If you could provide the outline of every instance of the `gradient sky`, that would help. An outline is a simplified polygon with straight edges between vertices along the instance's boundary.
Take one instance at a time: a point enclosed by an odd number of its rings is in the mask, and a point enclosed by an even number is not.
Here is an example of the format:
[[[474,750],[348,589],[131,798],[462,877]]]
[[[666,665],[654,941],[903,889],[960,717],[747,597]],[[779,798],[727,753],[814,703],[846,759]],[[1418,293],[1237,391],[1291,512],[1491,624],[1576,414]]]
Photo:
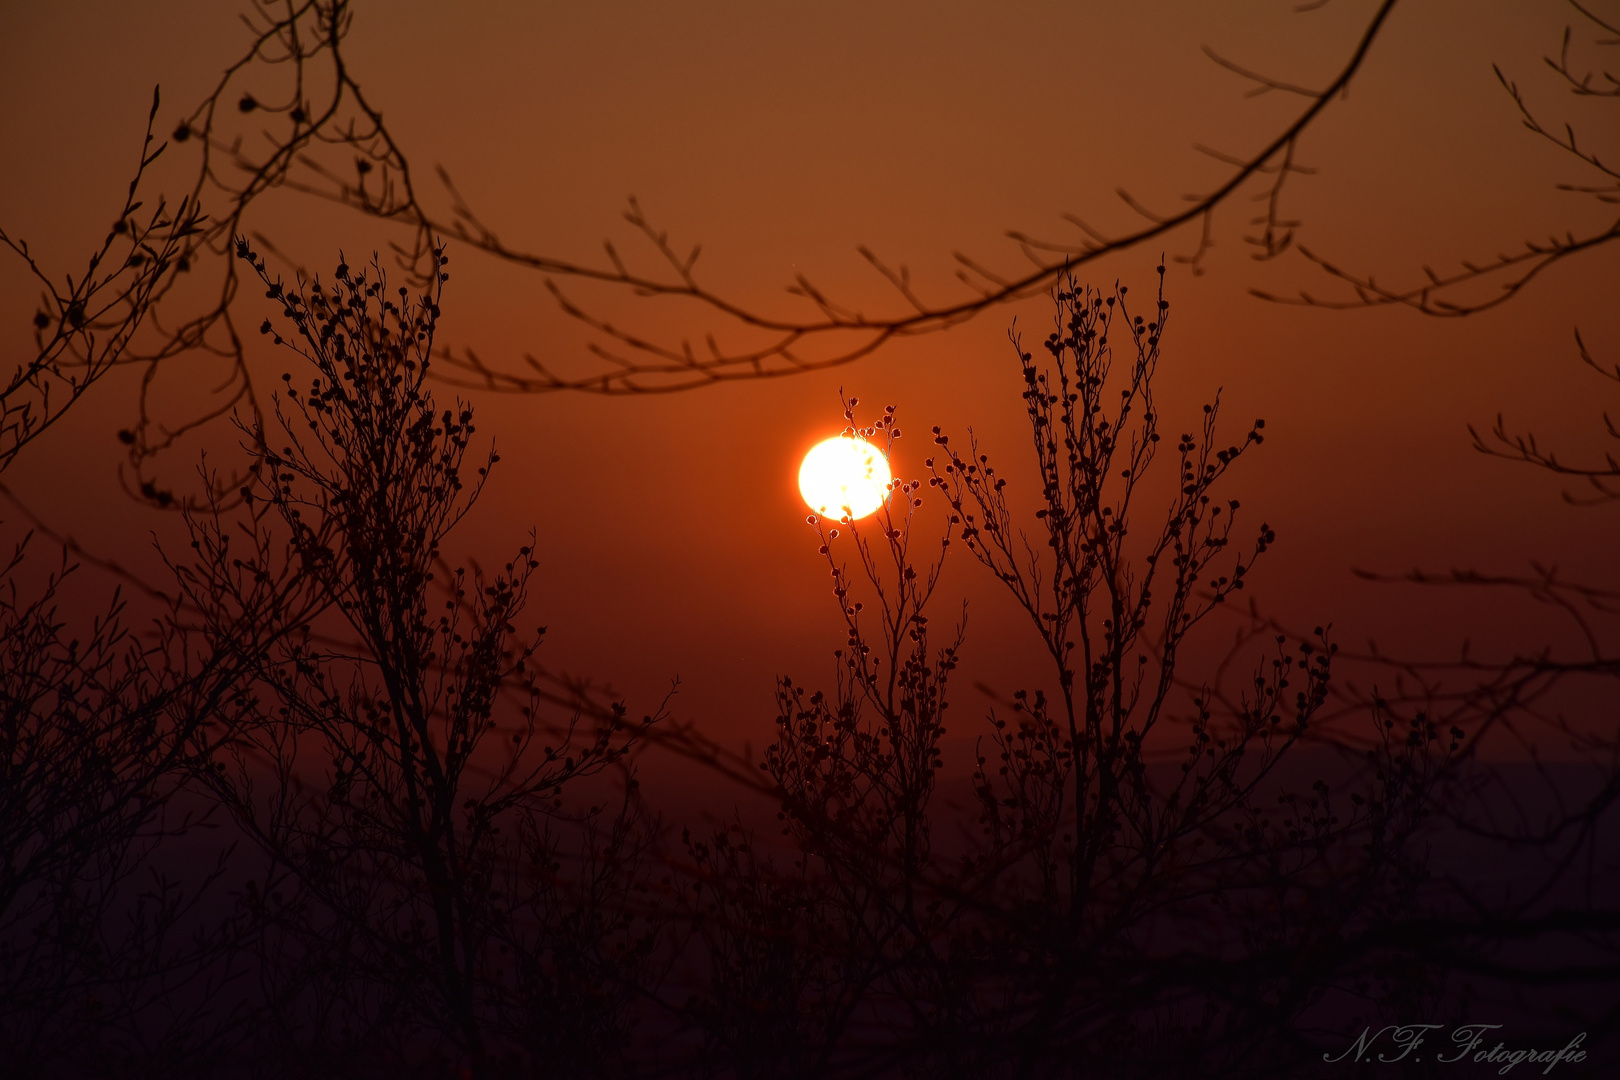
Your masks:
[[[1281,93],[1246,99],[1247,83],[1210,62],[1202,46],[1285,80],[1318,85],[1336,74],[1373,5],[1342,0],[1300,15],[1291,3],[685,3],[396,3],[358,6],[348,46],[350,63],[425,178],[442,162],[483,218],[512,244],[592,260],[605,237],[639,255],[619,212],[632,193],[681,246],[701,239],[708,283],[766,311],[795,311],[783,288],[799,270],[854,308],[898,311],[897,300],[854,252],[859,243],[910,267],[925,296],[952,299],[953,250],[1010,271],[1022,262],[1005,229],[1067,238],[1066,211],[1109,231],[1137,223],[1115,188],[1163,209],[1225,174],[1195,143],[1243,154],[1301,108]],[[1171,263],[1172,317],[1159,389],[1166,426],[1177,431],[1219,387],[1233,435],[1264,416],[1269,440],[1234,476],[1231,491],[1281,539],[1252,584],[1262,609],[1300,627],[1333,621],[1340,641],[1449,656],[1465,636],[1495,649],[1527,648],[1561,635],[1548,612],[1490,596],[1361,583],[1350,571],[1469,566],[1510,574],[1539,559],[1595,583],[1613,583],[1615,507],[1569,508],[1556,479],[1473,452],[1465,426],[1488,427],[1497,412],[1575,453],[1596,450],[1608,385],[1578,363],[1574,327],[1600,356],[1620,357],[1620,247],[1552,269],[1509,305],[1462,320],[1433,320],[1408,311],[1328,312],[1265,304],[1249,288],[1332,294],[1332,284],[1295,254],[1261,265],[1244,251],[1242,200],[1222,210],[1204,277]],[[1035,298],[828,373],[638,399],[473,396],[483,433],[496,439],[504,461],[462,540],[473,555],[500,559],[534,527],[549,570],[535,608],[552,665],[612,682],[643,710],[679,675],[676,711],[728,739],[768,739],[773,676],[820,682],[842,637],[793,481],[802,451],[840,428],[840,387],[871,408],[895,404],[907,433],[894,463],[898,475],[919,475],[931,425],[976,432],[1017,474],[1027,452],[1009,324],[1044,337],[1050,303]],[[1559,90],[1543,63],[1573,12],[1551,4],[1456,1],[1403,4],[1344,100],[1307,136],[1288,203],[1304,243],[1341,264],[1394,283],[1516,247],[1524,238],[1605,223],[1591,204],[1554,187],[1586,178],[1524,129],[1490,66],[1496,62],[1552,120],[1573,119],[1593,141],[1614,131]],[[66,271],[99,239],[127,181],[153,84],[164,88],[160,130],[169,131],[248,41],[231,3],[78,3],[0,7],[0,222]],[[130,380],[112,377],[5,478],[40,515],[90,546],[153,568],[142,550],[174,524],[118,492],[116,429],[128,422]],[[585,331],[557,312],[537,278],[471,256],[456,258],[442,331],[495,360],[529,351],[585,370]],[[392,238],[378,227],[286,192],[264,202],[254,224],[305,267],[329,271],[341,245],[352,261]],[[971,601],[963,708],[982,711],[967,685],[979,678],[1005,687],[1031,643],[960,550],[946,602]],[[612,320],[672,339],[705,328],[697,313],[604,294],[580,293]],[[12,263],[0,261],[0,347],[8,364],[24,355],[34,296]],[[1151,287],[1157,248],[1090,267],[1090,281]],[[179,410],[219,372],[177,366],[164,398]],[[161,468],[182,484],[202,445],[229,450],[222,432],[172,455]],[[267,387],[287,362],[265,351],[254,362]],[[1196,246],[1191,229],[1166,243],[1172,257]],[[169,174],[177,192],[188,159],[175,147]]]

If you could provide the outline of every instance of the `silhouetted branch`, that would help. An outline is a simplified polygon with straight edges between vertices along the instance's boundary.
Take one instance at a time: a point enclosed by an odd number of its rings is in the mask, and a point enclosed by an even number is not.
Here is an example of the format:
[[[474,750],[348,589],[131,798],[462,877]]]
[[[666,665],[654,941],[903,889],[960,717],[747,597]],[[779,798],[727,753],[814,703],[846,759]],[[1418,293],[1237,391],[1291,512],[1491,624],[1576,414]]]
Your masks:
[[[1509,434],[1500,412],[1491,431],[1494,443],[1487,443],[1471,424],[1469,431],[1476,449],[1489,455],[1527,463],[1561,476],[1584,478],[1596,494],[1582,498],[1566,490],[1563,495],[1565,501],[1578,505],[1591,505],[1620,499],[1620,489],[1613,485],[1620,479],[1620,461],[1613,452],[1606,452],[1602,465],[1571,465],[1559,459],[1556,452],[1542,449],[1534,434]],[[1620,364],[1611,370],[1595,361],[1577,329],[1574,336],[1583,362],[1604,377],[1620,383]],[[1603,416],[1604,431],[1612,439],[1620,440],[1620,429],[1606,411]]]
[[[1416,285],[1380,285],[1372,274],[1345,270],[1339,262],[1300,245],[1301,254],[1332,278],[1350,287],[1352,299],[1324,299],[1301,290],[1296,297],[1282,297],[1256,288],[1250,292],[1269,301],[1338,310],[1402,305],[1435,317],[1460,317],[1497,307],[1514,298],[1542,272],[1573,257],[1602,248],[1620,238],[1620,218],[1604,227],[1525,241],[1521,249],[1482,260],[1462,260],[1461,269],[1443,274],[1423,265],[1424,282]],[[1584,184],[1557,184],[1558,190],[1585,195],[1601,206],[1620,205],[1620,173],[1579,140],[1574,126],[1566,121],[1558,131],[1547,127],[1531,108],[1517,84],[1493,64],[1494,75],[1510,97],[1526,129],[1576,161],[1593,179]],[[1612,72],[1602,71],[1602,81],[1594,85],[1595,73],[1575,70],[1570,53],[1572,30],[1566,26],[1559,55],[1545,59],[1575,97],[1620,101],[1620,83]],[[1614,35],[1614,27],[1572,0],[1571,4],[1591,26]],[[1620,44],[1619,37],[1594,41],[1602,47]],[[1494,282],[1495,290],[1482,292]]]
[[[18,256],[42,291],[41,306],[33,318],[35,355],[0,383],[0,471],[4,471],[26,445],[45,432],[95,383],[125,358],[138,330],[147,322],[155,303],[172,282],[174,272],[184,268],[189,251],[205,225],[196,200],[185,198],[172,213],[163,201],[141,218],[140,188],[148,170],[162,155],[168,144],[153,145],[152,127],[161,100],[154,92],[139,163],[109,232],[78,278],[69,272],[62,285],[37,261],[26,242],[0,229],[0,243]]]

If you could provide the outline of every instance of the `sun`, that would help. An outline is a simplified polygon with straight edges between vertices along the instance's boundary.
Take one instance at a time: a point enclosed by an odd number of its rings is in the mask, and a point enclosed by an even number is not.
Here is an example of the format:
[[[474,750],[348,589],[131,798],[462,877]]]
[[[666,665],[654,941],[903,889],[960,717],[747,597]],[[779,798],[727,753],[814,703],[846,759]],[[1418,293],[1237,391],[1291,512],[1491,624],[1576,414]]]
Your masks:
[[[819,515],[841,518],[857,519],[870,515],[884,503],[891,480],[891,472],[886,458],[878,448],[852,435],[843,435],[825,440],[812,448],[805,457],[799,473],[799,488],[808,505]]]

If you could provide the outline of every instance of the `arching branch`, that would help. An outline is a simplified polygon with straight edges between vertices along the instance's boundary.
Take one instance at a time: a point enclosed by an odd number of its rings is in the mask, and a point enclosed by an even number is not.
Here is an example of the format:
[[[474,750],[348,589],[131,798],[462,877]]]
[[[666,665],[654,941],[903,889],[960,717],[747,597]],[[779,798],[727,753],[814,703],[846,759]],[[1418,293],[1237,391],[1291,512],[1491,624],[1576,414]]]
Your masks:
[[[1269,177],[1257,234],[1249,239],[1268,258],[1292,243],[1291,224],[1280,218],[1281,186],[1292,171],[1297,142],[1356,75],[1397,2],[1385,0],[1368,21],[1341,69],[1288,124],[1251,154],[1218,156],[1231,167],[1225,180],[1172,213],[1156,213],[1125,197],[1142,211],[1144,225],[1108,236],[1071,217],[1084,236],[1078,241],[1052,242],[1010,232],[1029,265],[1016,272],[999,271],[958,252],[957,275],[968,295],[940,301],[914,290],[909,272],[860,249],[903,303],[892,315],[860,312],[801,275],[786,290],[808,306],[804,315],[773,315],[705,283],[696,266],[701,248],[677,243],[632,200],[624,217],[646,246],[646,265],[607,245],[601,263],[570,260],[508,242],[470,206],[445,170],[438,170],[449,208],[440,213],[425,200],[411,161],[349,64],[343,42],[352,22],[347,0],[259,0],[249,21],[253,43],[175,130],[170,141],[196,147],[198,169],[187,200],[211,215],[176,253],[175,265],[195,277],[209,273],[204,302],[182,313],[179,296],[164,305],[154,333],[124,349],[119,361],[144,368],[136,420],[126,435],[134,478],[130,490],[156,502],[177,502],[148,476],[152,460],[196,427],[239,408],[259,411],[240,330],[239,271],[228,256],[234,236],[252,236],[269,249],[248,218],[259,198],[278,189],[319,198],[405,232],[392,249],[401,266],[421,278],[429,271],[435,237],[539,275],[563,312],[587,325],[595,337],[585,369],[535,352],[502,363],[452,343],[441,348],[438,371],[460,385],[504,392],[634,394],[682,390],[740,379],[768,378],[822,369],[869,355],[895,339],[936,332],[960,324],[997,305],[1044,290],[1064,271],[1115,253],[1161,242],[1178,228],[1197,223],[1204,231],[1194,254],[1183,258],[1199,270],[1216,212],[1256,177]],[[673,299],[697,308],[708,322],[701,345],[634,331],[591,311],[573,296],[568,284],[598,285],[632,297]],[[167,361],[183,354],[217,358],[226,370],[208,407],[175,422],[159,418],[154,390]],[[171,275],[153,294],[155,305],[174,283]]]

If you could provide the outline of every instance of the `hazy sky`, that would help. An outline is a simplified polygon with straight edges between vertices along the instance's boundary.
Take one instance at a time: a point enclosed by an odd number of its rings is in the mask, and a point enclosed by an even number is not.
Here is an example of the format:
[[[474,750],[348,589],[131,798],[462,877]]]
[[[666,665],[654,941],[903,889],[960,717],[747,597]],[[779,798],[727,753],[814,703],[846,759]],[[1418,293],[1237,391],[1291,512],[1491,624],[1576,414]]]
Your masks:
[[[1308,14],[1285,2],[684,3],[358,4],[347,48],[353,70],[410,155],[430,200],[444,206],[430,167],[441,162],[503,240],[548,254],[598,260],[602,238],[643,258],[619,213],[633,193],[681,247],[701,239],[708,283],[766,311],[798,311],[783,289],[800,270],[853,308],[899,311],[900,302],[854,252],[861,243],[911,270],[925,296],[955,298],[953,250],[1009,271],[1023,264],[1005,229],[1069,238],[1064,211],[1111,231],[1138,222],[1115,188],[1166,210],[1226,173],[1194,144],[1244,154],[1301,109],[1297,96],[1245,97],[1250,86],[1203,55],[1205,45],[1244,65],[1305,86],[1325,83],[1342,63],[1374,5],[1340,0]],[[1234,477],[1231,492],[1280,536],[1252,587],[1262,608],[1300,626],[1333,621],[1342,640],[1449,654],[1464,637],[1527,649],[1551,634],[1547,614],[1488,597],[1363,584],[1351,568],[1524,570],[1533,558],[1612,583],[1615,509],[1566,507],[1555,479],[1472,452],[1465,425],[1488,427],[1497,412],[1575,453],[1596,450],[1607,384],[1579,365],[1571,331],[1578,326],[1599,356],[1620,357],[1619,246],[1552,269],[1509,305],[1462,320],[1433,320],[1408,311],[1328,312],[1265,304],[1249,288],[1334,294],[1333,283],[1295,254],[1259,265],[1244,250],[1246,198],[1222,209],[1204,277],[1171,262],[1172,317],[1159,389],[1166,426],[1177,431],[1219,387],[1233,435],[1264,416],[1269,440]],[[536,528],[549,571],[536,603],[550,663],[613,682],[642,704],[679,675],[678,712],[730,737],[767,738],[773,675],[819,682],[842,635],[792,480],[803,450],[840,427],[840,387],[873,408],[896,404],[906,432],[894,468],[918,475],[931,425],[976,430],[1017,479],[1028,462],[1010,323],[1044,337],[1050,302],[1035,298],[824,374],[637,399],[472,396],[504,460],[463,540],[481,558],[498,558]],[[1560,5],[1440,0],[1402,4],[1349,93],[1306,138],[1287,203],[1305,245],[1342,265],[1396,283],[1514,248],[1525,238],[1605,223],[1589,202],[1554,188],[1588,178],[1524,129],[1491,68],[1496,62],[1553,124],[1571,117],[1595,143],[1614,129],[1561,91],[1543,62],[1575,12]],[[153,84],[163,87],[160,131],[169,131],[249,41],[231,3],[3,5],[0,13],[0,221],[65,272],[100,238],[127,182]],[[117,428],[128,422],[130,380],[113,378],[6,477],[40,514],[90,546],[133,559],[172,523],[119,493]],[[537,277],[455,252],[443,333],[498,362],[528,352],[586,371],[588,333],[559,313]],[[261,205],[253,225],[313,271],[385,246],[395,234],[289,192]],[[967,680],[1003,678],[1030,644],[961,551],[946,602],[970,599]],[[582,291],[605,317],[669,339],[706,328],[700,312]],[[22,358],[35,298],[12,263],[0,261],[0,361]],[[1158,248],[1090,267],[1090,281],[1150,287]],[[220,374],[198,363],[175,369],[163,399],[178,409]],[[172,454],[161,468],[182,484],[203,444],[229,449],[223,431]],[[267,351],[254,359],[266,387],[288,363]],[[1170,256],[1194,250],[1195,230],[1167,241]],[[171,147],[173,191],[190,160]]]

